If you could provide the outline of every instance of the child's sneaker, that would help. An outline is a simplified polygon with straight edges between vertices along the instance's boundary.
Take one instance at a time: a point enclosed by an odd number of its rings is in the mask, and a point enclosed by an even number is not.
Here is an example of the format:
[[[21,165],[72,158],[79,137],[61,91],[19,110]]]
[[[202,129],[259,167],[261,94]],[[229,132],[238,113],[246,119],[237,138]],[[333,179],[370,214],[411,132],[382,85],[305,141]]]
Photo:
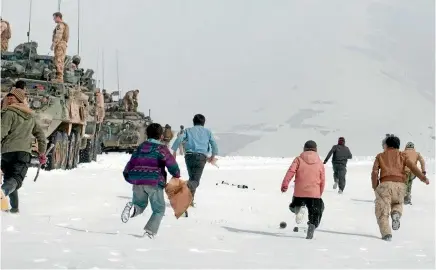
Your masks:
[[[304,206],[301,206],[298,210],[296,214],[296,216],[295,220],[297,224],[300,224],[303,220],[304,216],[306,212],[306,206],[302,205]]]
[[[338,194],[343,194],[343,192],[344,191],[340,190],[339,189]]]
[[[132,202],[128,202],[125,207],[121,215],[121,219],[123,223],[126,223],[129,219],[129,218],[134,216],[135,212],[135,207],[133,207],[133,204]],[[133,208],[133,212],[131,212],[132,208]]]
[[[394,230],[398,230],[400,227],[400,220],[401,216],[400,213],[396,212],[393,212],[391,216],[392,220],[392,229]]]
[[[338,183],[336,181],[333,186],[333,189],[336,189],[338,187]]]
[[[143,236],[143,237],[146,236],[150,238],[150,239],[154,239],[155,235],[150,231],[149,230],[145,230]]]

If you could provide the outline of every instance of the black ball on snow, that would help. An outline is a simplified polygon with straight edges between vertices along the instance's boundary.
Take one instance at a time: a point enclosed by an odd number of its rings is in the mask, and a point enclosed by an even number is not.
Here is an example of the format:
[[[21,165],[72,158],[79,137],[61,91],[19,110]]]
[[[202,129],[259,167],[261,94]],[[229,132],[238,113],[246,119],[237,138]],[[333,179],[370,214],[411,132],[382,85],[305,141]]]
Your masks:
[[[287,227],[287,223],[283,221],[281,222],[280,223],[280,228],[284,229],[285,228]]]

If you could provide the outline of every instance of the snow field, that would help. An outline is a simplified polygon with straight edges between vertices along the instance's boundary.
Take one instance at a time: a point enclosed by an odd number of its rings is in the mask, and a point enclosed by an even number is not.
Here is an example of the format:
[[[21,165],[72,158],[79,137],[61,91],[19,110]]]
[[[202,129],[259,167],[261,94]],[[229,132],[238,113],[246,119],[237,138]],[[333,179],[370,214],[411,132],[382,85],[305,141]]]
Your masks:
[[[400,231],[393,231],[393,242],[385,242],[381,240],[374,214],[374,197],[370,181],[371,159],[357,158],[349,164],[346,189],[342,196],[332,189],[333,184],[331,166],[326,166],[327,186],[323,197],[326,207],[320,227],[316,232],[313,240],[306,240],[304,233],[292,232],[295,218],[288,209],[293,190],[292,185],[286,194],[280,192],[281,181],[292,159],[280,159],[231,157],[219,159],[219,169],[207,164],[196,198],[197,207],[189,210],[189,218],[175,219],[169,204],[158,235],[154,240],[139,237],[152,209],[146,209],[143,216],[135,217],[125,224],[120,221],[120,213],[131,196],[131,186],[123,180],[121,172],[129,156],[115,153],[101,156],[99,162],[80,166],[73,171],[42,171],[37,183],[31,182],[37,170],[31,168],[20,192],[20,215],[2,213],[2,268],[233,268],[433,268],[435,264],[434,160],[427,161],[428,173],[432,182],[429,187],[416,180],[413,187],[413,206],[405,206]],[[182,170],[182,178],[188,178],[183,158],[179,156],[178,160]],[[280,221],[287,221],[287,229],[279,229]],[[240,189],[230,184],[248,185],[248,189]],[[221,185],[222,180],[231,185]]]

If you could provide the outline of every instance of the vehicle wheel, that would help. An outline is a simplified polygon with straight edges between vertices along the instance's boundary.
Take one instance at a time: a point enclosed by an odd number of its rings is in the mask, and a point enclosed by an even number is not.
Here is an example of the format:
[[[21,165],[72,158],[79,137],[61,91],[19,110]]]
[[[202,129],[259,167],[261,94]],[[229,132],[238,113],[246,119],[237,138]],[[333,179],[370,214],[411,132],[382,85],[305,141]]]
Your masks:
[[[69,145],[69,140],[68,136],[66,132],[62,132],[62,154],[61,169],[66,170],[67,166]]]
[[[80,153],[81,139],[82,139],[80,134],[77,133],[76,136],[76,142],[74,150],[73,168],[77,168],[78,162],[79,164],[80,157]]]
[[[90,163],[92,160],[92,154],[93,144],[93,140],[87,140],[87,143],[85,149],[81,150],[80,153],[80,163]]]
[[[76,143],[76,134],[75,132],[71,132],[70,139],[69,137],[68,152],[67,165],[67,169],[73,169],[74,167],[74,162]]]
[[[62,142],[63,136],[62,138],[62,133],[58,131],[56,131],[52,136],[50,140],[50,144],[54,144],[54,146],[50,154],[48,155],[47,160],[47,166],[45,166],[45,169],[48,170],[58,169],[61,167],[62,157]]]

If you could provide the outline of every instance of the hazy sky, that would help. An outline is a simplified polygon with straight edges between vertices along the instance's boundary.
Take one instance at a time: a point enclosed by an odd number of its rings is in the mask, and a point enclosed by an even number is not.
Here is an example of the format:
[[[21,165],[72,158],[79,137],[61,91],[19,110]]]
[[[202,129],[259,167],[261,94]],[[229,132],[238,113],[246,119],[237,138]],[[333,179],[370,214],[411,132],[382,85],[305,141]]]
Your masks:
[[[331,126],[330,135],[323,135],[328,142],[343,132],[354,137],[352,121],[357,122],[361,130],[373,130],[373,137],[399,128],[402,117],[419,120],[422,134],[434,123],[434,0],[384,0],[204,0],[152,1],[140,0],[80,0],[80,50],[83,66],[96,69],[99,58],[99,79],[102,79],[101,52],[104,47],[105,88],[115,90],[117,85],[116,77],[115,50],[119,50],[120,86],[122,90],[140,89],[140,109],[146,112],[151,109],[154,120],[176,127],[180,124],[190,125],[194,113],[204,113],[207,118],[207,125],[219,132],[236,132],[232,126],[270,124],[275,133],[294,134],[295,124],[284,133],[280,130],[302,109],[313,109],[317,100],[332,102],[331,109],[321,108],[323,115],[314,120],[317,124]],[[39,42],[39,54],[46,54],[49,50],[53,28],[52,13],[57,10],[57,0],[33,0],[31,39]],[[27,40],[29,0],[2,0],[2,16],[12,24],[11,48]],[[78,0],[64,0],[60,9],[70,27],[69,55],[77,52]],[[267,138],[271,134],[253,126],[247,131],[260,133],[255,136]],[[375,109],[392,120],[381,122],[376,119]],[[280,152],[276,146],[271,153],[278,155],[286,154],[289,149]],[[425,114],[408,118],[416,109]],[[244,154],[257,154],[249,146]],[[299,135],[297,145],[300,150],[303,138]],[[395,105],[388,101],[391,97],[397,100]],[[344,120],[342,127],[332,127]],[[367,115],[366,110],[373,111],[372,115]],[[411,105],[405,108],[406,100]]]

